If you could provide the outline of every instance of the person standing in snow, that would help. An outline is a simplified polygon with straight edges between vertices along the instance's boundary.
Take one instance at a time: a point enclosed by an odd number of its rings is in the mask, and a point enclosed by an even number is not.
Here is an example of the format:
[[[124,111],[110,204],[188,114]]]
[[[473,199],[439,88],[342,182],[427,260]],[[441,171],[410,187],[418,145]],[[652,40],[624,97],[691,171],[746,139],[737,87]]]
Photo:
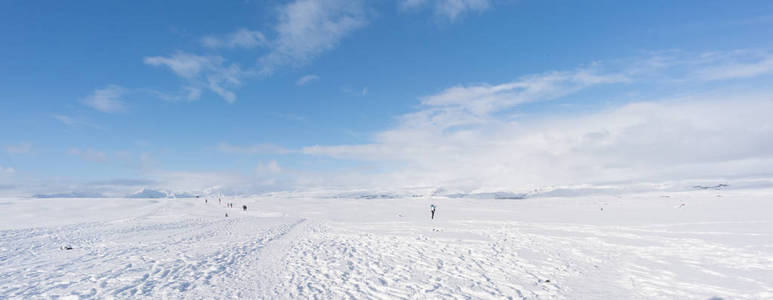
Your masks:
[[[247,210],[247,206],[245,205],[242,206],[244,212],[245,211]]]
[[[430,205],[431,219],[434,219],[434,215],[436,210],[436,206],[433,204]]]

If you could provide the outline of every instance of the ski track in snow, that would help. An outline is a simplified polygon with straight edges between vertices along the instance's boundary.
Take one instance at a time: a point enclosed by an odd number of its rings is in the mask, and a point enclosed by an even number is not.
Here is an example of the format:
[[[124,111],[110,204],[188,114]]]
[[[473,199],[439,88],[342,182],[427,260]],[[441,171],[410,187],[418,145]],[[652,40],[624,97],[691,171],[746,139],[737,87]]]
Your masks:
[[[249,275],[255,273],[245,269],[254,265],[262,248],[290,231],[297,224],[286,220],[270,222],[251,217],[237,217],[215,220],[194,219],[160,224],[136,224],[132,222],[89,223],[53,228],[29,229],[0,231],[0,241],[14,241],[5,246],[0,257],[0,298],[27,298],[37,296],[75,295],[81,297],[153,298],[164,297],[180,298],[199,297],[215,297],[234,298],[250,295],[253,284]],[[70,245],[74,250],[62,251],[57,245]]]
[[[137,216],[105,221],[91,221],[66,225],[0,230],[0,299],[59,298],[203,299],[268,298],[291,299],[394,298],[417,299],[437,298],[458,299],[709,299],[715,297],[730,299],[773,299],[773,244],[771,220],[703,221],[619,225],[614,222],[604,224],[487,220],[474,216],[453,219],[451,210],[432,222],[422,213],[385,217],[377,221],[343,220],[334,216],[364,211],[355,206],[325,207],[313,203],[297,204],[280,203],[290,211],[309,210],[307,215],[290,217],[285,213],[265,211],[245,212],[190,200],[171,199],[156,203]],[[383,214],[393,213],[379,205],[398,211],[414,211],[415,199],[380,203],[372,202],[363,204]],[[229,212],[232,217],[222,217],[221,212]],[[614,206],[602,213],[613,214]],[[59,249],[65,245],[72,246],[72,250]],[[604,217],[599,211],[592,218]],[[324,212],[310,211],[315,206]]]

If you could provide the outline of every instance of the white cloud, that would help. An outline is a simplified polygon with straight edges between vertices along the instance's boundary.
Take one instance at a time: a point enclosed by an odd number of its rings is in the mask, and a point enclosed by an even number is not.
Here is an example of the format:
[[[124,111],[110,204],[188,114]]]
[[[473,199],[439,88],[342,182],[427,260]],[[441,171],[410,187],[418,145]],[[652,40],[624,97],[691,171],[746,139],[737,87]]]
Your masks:
[[[187,85],[183,87],[186,92],[187,100],[193,100],[199,97],[201,93],[201,89],[205,88],[215,93],[231,104],[236,101],[236,96],[230,89],[230,88],[241,84],[241,79],[248,74],[242,70],[237,64],[226,64],[225,59],[219,56],[203,56],[182,52],[178,52],[168,57],[157,56],[144,58],[144,63],[154,66],[163,66],[167,67],[174,73],[187,81]]]
[[[97,151],[90,149],[83,150],[76,148],[71,148],[67,153],[71,155],[76,156],[85,161],[94,162],[101,162],[99,163],[107,162],[108,158],[104,152]]]
[[[367,13],[362,0],[295,0],[279,7],[277,21],[274,27],[275,36],[269,39],[262,32],[241,28],[232,33],[221,37],[213,36],[204,36],[200,42],[206,47],[213,49],[224,48],[238,48],[251,49],[259,47],[265,48],[267,52],[258,58],[258,66],[244,70],[236,63],[227,64],[225,58],[218,56],[207,56],[192,54],[180,51],[168,57],[161,56],[145,57],[144,61],[147,65],[168,67],[173,73],[187,81],[184,93],[167,93],[156,91],[148,91],[152,94],[166,101],[189,100],[198,99],[204,89],[215,93],[230,103],[235,102],[236,96],[232,88],[239,85],[244,77],[258,74],[269,75],[279,68],[289,66],[302,66],[322,53],[335,48],[341,40],[355,30],[367,24]],[[314,75],[309,75],[298,80],[297,85],[302,85],[318,78]]]
[[[117,85],[110,85],[102,89],[97,89],[90,95],[83,100],[83,104],[97,110],[108,113],[122,112],[126,110],[125,104],[121,97],[126,93],[126,89]]]
[[[208,36],[201,39],[201,41],[204,46],[211,48],[240,48],[251,49],[257,47],[264,46],[268,43],[266,38],[260,31],[253,31],[243,28],[241,28],[234,32],[223,37]]]
[[[50,116],[65,125],[69,127],[88,127],[96,129],[101,129],[101,127],[97,125],[79,118],[74,117],[66,115],[58,114],[54,114]]]
[[[26,142],[24,142],[14,145],[10,145],[5,147],[6,152],[10,154],[14,154],[18,155],[23,154],[28,154],[32,152],[32,148],[31,144]]]
[[[319,79],[319,76],[311,74],[309,75],[307,75],[303,76],[296,81],[296,85],[298,86],[302,86],[312,81]]]
[[[773,166],[773,119],[769,118],[773,105],[770,97],[737,98],[730,96],[706,100],[675,101],[634,103],[609,111],[563,119],[537,119],[530,123],[507,122],[493,118],[482,120],[476,127],[453,131],[436,130],[431,121],[402,123],[400,127],[377,134],[374,143],[361,145],[317,146],[304,148],[303,153],[370,161],[396,166],[389,175],[405,180],[388,184],[421,184],[431,186],[464,186],[470,188],[507,189],[532,188],[549,185],[597,183],[614,181],[663,180],[684,178],[736,176],[768,172]],[[750,130],[749,123],[756,125]]]
[[[558,98],[590,86],[609,83],[626,82],[630,80],[623,74],[601,74],[591,69],[582,69],[576,71],[556,72],[524,77],[518,80],[493,86],[485,84],[470,86],[458,86],[450,88],[438,94],[422,98],[422,104],[435,107],[453,107],[462,108],[478,115],[514,106],[522,103],[549,100]]]
[[[278,67],[290,65],[303,65],[321,53],[335,47],[342,39],[353,31],[364,26],[367,22],[366,11],[361,0],[297,0],[279,8],[278,22],[275,28],[277,35],[271,44],[269,53],[261,58],[262,71],[265,75],[272,72]]]
[[[773,115],[773,93],[768,89],[757,89],[741,93],[733,89],[722,89],[713,78],[703,78],[697,70],[726,67],[732,71],[734,65],[715,60],[693,61],[663,60],[658,67],[645,70],[638,64],[616,68],[617,72],[604,72],[600,66],[569,71],[543,73],[496,85],[484,84],[453,87],[439,93],[421,98],[422,107],[417,111],[401,116],[396,127],[375,134],[370,143],[362,144],[303,147],[301,153],[358,161],[379,171],[364,175],[360,169],[337,177],[370,186],[393,187],[410,186],[452,187],[489,190],[521,190],[553,185],[597,184],[609,182],[633,182],[773,175]],[[649,85],[686,84],[659,80],[675,74],[684,75],[691,88],[677,89],[679,97],[659,96],[594,112],[531,116],[515,115],[510,109],[526,103],[561,99],[587,89],[608,84],[623,83],[632,89],[638,84]],[[712,86],[706,93],[685,93],[692,88]],[[626,93],[612,95],[624,102]],[[733,76],[722,79],[744,78]]]
[[[767,50],[757,50],[744,49],[740,50],[707,52],[703,53],[695,53],[676,50],[656,52],[645,59],[635,62],[635,66],[629,67],[627,72],[631,75],[640,76],[649,74],[652,81],[665,80],[682,83],[723,81],[730,80],[744,79],[773,74],[773,51]]]
[[[71,126],[75,125],[75,120],[71,117],[64,115],[54,114],[52,117],[66,125]]]
[[[14,168],[10,167],[5,167],[1,165],[0,166],[0,175],[10,176],[16,173],[16,171]]]
[[[251,155],[260,154],[287,154],[292,151],[277,145],[271,144],[261,144],[246,146],[238,146],[229,144],[225,142],[220,142],[216,149],[222,153],[229,154]]]
[[[704,58],[704,60],[714,60],[713,65],[708,67],[702,68],[696,71],[697,76],[701,79],[706,80],[721,80],[747,78],[773,73],[773,54],[765,52],[761,53],[750,53],[747,51],[740,51],[727,54],[714,54]]]
[[[278,163],[273,160],[269,162],[264,164],[264,163],[259,164],[256,168],[256,172],[259,174],[273,174],[280,173],[282,170]]]
[[[773,103],[770,90],[756,90],[742,94],[719,86],[723,80],[751,78],[769,74],[770,55],[763,53],[732,52],[701,54],[660,54],[622,66],[610,67],[596,64],[575,70],[540,73],[499,83],[458,85],[421,98],[419,110],[398,117],[398,126],[376,133],[368,144],[309,146],[296,151],[270,144],[238,146],[222,142],[216,148],[222,153],[248,155],[301,153],[363,162],[367,167],[336,172],[303,173],[285,171],[274,161],[259,164],[254,171],[259,174],[166,172],[158,176],[159,185],[180,190],[237,190],[241,187],[254,189],[257,175],[296,175],[296,184],[355,184],[372,187],[421,186],[498,190],[514,190],[544,186],[615,182],[632,182],[705,178],[726,178],[757,174],[770,175],[773,165]],[[508,110],[524,104],[545,101],[556,101],[594,87],[623,83],[628,87],[638,84],[653,86],[672,83],[677,78],[681,85],[675,89],[680,98],[659,95],[599,111],[559,116],[516,116]],[[146,61],[150,64],[165,66],[197,88],[204,88],[225,94],[230,91],[218,85],[217,73],[225,79],[232,75],[239,82],[240,70],[229,76],[222,58],[180,54]],[[92,161],[105,161],[108,157],[102,152],[76,149],[70,153]],[[626,102],[628,93],[611,90],[616,101]],[[258,186],[275,184],[275,178],[260,178]],[[693,88],[711,86],[710,92],[696,93]],[[355,95],[368,93],[366,89],[346,91]],[[215,84],[214,89],[208,80],[213,76]]]
[[[400,4],[401,8],[409,10],[412,9],[417,9],[427,5],[431,5],[435,15],[446,18],[451,21],[455,20],[459,17],[467,13],[480,13],[490,8],[492,4],[490,0],[403,0]]]
[[[152,89],[140,89],[140,91],[147,93],[159,99],[170,102],[178,102],[183,101],[188,102],[193,101],[199,99],[202,93],[203,87],[192,86],[183,86],[176,92],[165,92]]]
[[[196,77],[204,70],[214,69],[223,63],[223,59],[220,57],[209,57],[196,55],[183,52],[178,52],[169,57],[163,57],[159,56],[153,57],[148,57],[144,58],[144,63],[154,66],[165,66],[171,69],[176,74],[181,77],[190,79]]]
[[[365,96],[367,95],[369,91],[368,87],[358,88],[356,88],[342,87],[341,90],[343,93],[355,96]]]

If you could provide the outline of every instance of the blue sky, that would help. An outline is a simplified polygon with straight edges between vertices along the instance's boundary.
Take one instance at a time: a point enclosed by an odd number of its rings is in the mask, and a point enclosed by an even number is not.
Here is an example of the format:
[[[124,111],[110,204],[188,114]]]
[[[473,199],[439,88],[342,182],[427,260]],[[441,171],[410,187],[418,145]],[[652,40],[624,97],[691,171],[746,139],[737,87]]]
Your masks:
[[[254,192],[304,187],[459,187],[465,189],[517,190],[555,184],[582,184],[615,181],[644,181],[763,176],[770,163],[768,112],[773,61],[773,4],[769,1],[591,1],[404,0],[400,1],[297,0],[293,1],[184,1],[80,2],[2,1],[0,11],[0,192],[12,194],[88,192],[118,195],[143,188],[196,192],[209,191]],[[731,142],[741,149],[718,147]],[[708,138],[690,142],[696,134]]]

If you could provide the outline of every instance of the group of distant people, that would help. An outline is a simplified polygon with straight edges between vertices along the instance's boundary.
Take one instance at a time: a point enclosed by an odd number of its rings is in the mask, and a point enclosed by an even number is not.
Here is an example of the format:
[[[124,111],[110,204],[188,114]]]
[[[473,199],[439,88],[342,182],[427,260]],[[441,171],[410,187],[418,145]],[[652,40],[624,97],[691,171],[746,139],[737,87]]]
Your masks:
[[[233,208],[233,204],[232,202],[228,202],[227,204],[226,202],[226,207],[229,208]],[[244,211],[248,210],[246,205],[242,205],[243,212]],[[218,203],[221,204],[222,204],[222,199],[220,198],[218,198]],[[206,197],[205,199],[205,204],[209,203],[208,202],[208,200]],[[225,217],[228,217],[228,213],[225,213]]]
[[[434,219],[434,217],[436,210],[436,206],[433,204],[431,204],[430,207],[431,219],[435,220]],[[230,202],[225,204],[229,208],[233,208],[233,203]],[[248,210],[246,205],[242,205],[243,212],[244,211]],[[218,203],[222,205],[222,201],[219,197],[218,199]],[[205,198],[205,204],[208,203],[208,199]],[[226,212],[225,217],[228,217],[228,213],[227,214]]]

